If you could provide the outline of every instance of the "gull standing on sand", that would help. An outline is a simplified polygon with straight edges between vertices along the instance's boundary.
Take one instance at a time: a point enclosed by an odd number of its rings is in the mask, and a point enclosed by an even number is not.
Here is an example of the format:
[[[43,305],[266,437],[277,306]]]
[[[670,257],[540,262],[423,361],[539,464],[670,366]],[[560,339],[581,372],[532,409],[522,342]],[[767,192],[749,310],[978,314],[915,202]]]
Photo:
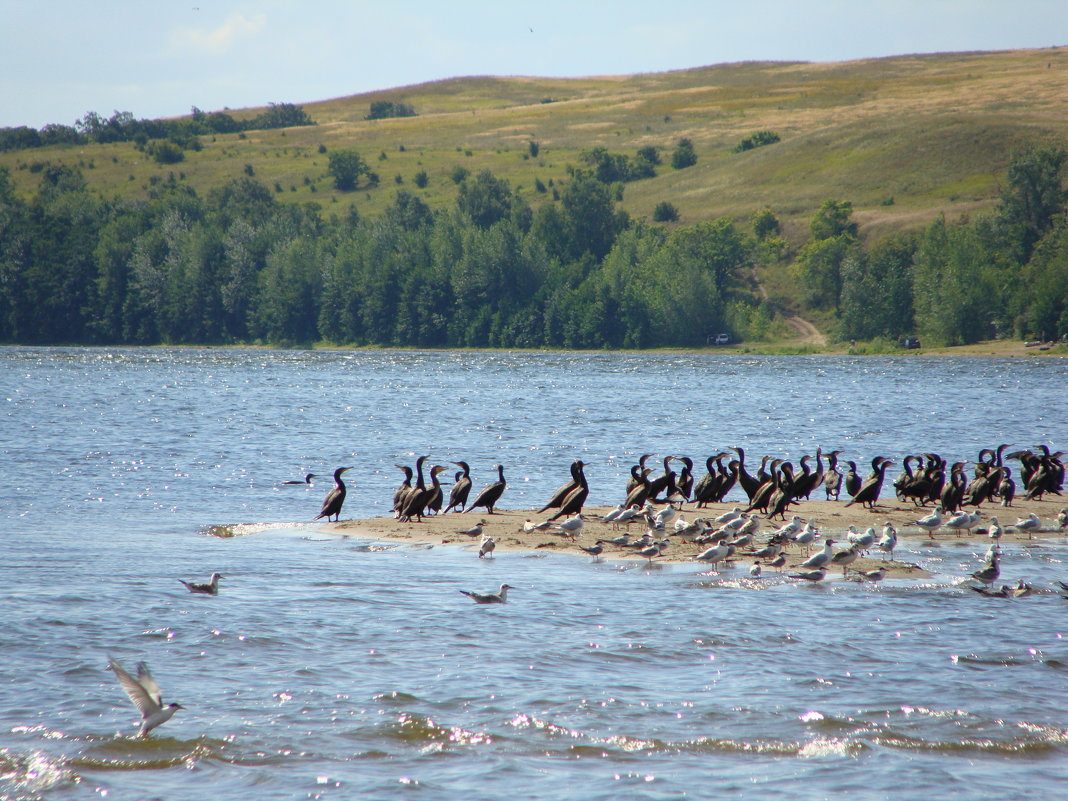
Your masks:
[[[608,544],[626,548],[629,544],[630,538],[630,533],[626,533],[611,539],[598,539],[595,544]]]
[[[700,553],[693,556],[691,558],[698,561],[710,562],[714,569],[721,562],[727,560],[734,552],[733,546],[721,543],[713,546]]]
[[[556,528],[564,535],[572,538],[576,537],[583,527],[583,521],[581,515],[576,515],[560,523],[556,524]]]
[[[893,554],[897,544],[897,532],[895,527],[888,520],[884,527],[882,536],[876,544],[876,547],[881,551],[888,554],[891,561],[893,561]]]
[[[584,551],[592,556],[596,559],[603,553],[603,546],[599,540],[592,546],[579,546],[580,550]]]
[[[146,736],[150,731],[168,721],[183,706],[177,703],[163,705],[159,687],[150,672],[146,663],[141,661],[138,665],[136,678],[132,677],[114,658],[109,658],[108,669],[112,670],[129,698],[141,714],[142,719],[138,733],[139,737]]]
[[[942,524],[942,517],[937,509],[914,523],[928,532],[929,536],[933,538],[934,533]]]
[[[484,558],[487,556],[491,556],[496,546],[496,540],[492,537],[488,535],[484,535],[481,542],[478,555],[480,559]]]
[[[794,542],[804,548],[805,555],[810,554],[810,544],[814,541],[818,534],[818,529],[813,525],[811,521],[808,521],[803,529],[793,537]]]
[[[857,532],[855,526],[850,525],[847,540],[856,547],[856,551],[866,551],[875,544],[876,536],[874,528],[869,526],[864,533]]]
[[[600,520],[604,523],[611,523],[616,522],[624,510],[623,504],[618,504],[615,508],[603,516]]]
[[[792,539],[803,530],[802,519],[800,516],[795,514],[792,517],[790,522],[785,524],[774,532],[775,535]]]
[[[217,595],[219,579],[223,577],[220,573],[213,572],[208,583],[203,583],[189,582],[182,579],[178,579],[182,584],[186,586],[191,593],[200,594]]]
[[[1041,522],[1037,515],[1032,512],[1025,518],[1019,519],[1011,526],[1019,531],[1026,531],[1030,540],[1032,537],[1032,533],[1041,530]]]
[[[817,552],[801,563],[800,567],[809,570],[814,570],[823,568],[828,564],[832,557],[832,545],[836,542],[832,539],[825,539],[823,550]]]
[[[530,533],[534,531],[542,531],[551,527],[552,523],[548,520],[536,523],[529,519],[527,519],[522,526],[522,530],[526,533]]]
[[[864,580],[876,583],[880,581],[885,577],[886,569],[882,567],[871,570],[863,571],[855,571],[855,574],[860,576]]]
[[[465,530],[455,530],[454,533],[471,537],[471,538],[482,536],[483,532],[483,527],[486,521],[483,520],[474,526]]]
[[[837,552],[831,558],[832,563],[843,567],[843,576],[847,575],[848,571],[848,566],[854,562],[859,556],[859,547],[854,543],[847,548]]]
[[[723,513],[712,520],[711,522],[716,525],[722,526],[742,515],[741,506],[735,506],[731,511]]]
[[[463,594],[469,596],[476,604],[502,604],[507,603],[507,591],[515,588],[506,583],[502,583],[497,593],[482,593],[465,590],[458,590]]]
[[[989,538],[995,541],[999,540],[1003,534],[1003,529],[998,520],[997,517],[992,517],[988,526],[988,534]]]

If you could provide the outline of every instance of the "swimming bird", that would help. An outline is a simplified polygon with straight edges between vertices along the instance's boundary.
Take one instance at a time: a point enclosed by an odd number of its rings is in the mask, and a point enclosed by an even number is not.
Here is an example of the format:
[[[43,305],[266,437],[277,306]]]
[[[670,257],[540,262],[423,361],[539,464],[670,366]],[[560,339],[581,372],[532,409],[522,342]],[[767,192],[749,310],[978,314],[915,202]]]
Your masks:
[[[493,514],[493,508],[499,501],[507,486],[505,478],[503,465],[497,463],[496,467],[498,471],[498,481],[491,484],[482,489],[478,495],[465,512],[469,512],[473,509],[479,507],[485,507],[487,510],[487,514]]]
[[[347,489],[341,477],[343,473],[353,468],[351,467],[340,467],[335,470],[333,475],[335,486],[324,499],[321,510],[315,519],[320,519],[324,517],[329,521],[332,515],[338,521],[346,497]]]
[[[458,590],[463,594],[469,597],[477,604],[503,604],[507,602],[507,591],[515,588],[506,583],[502,583],[497,593],[482,593],[466,590]]]
[[[485,535],[481,542],[478,555],[480,559],[484,558],[491,555],[496,546],[496,541],[492,536]]]
[[[762,572],[761,568],[761,564],[759,561],[755,561],[750,567],[749,572],[750,577],[755,578],[759,578]]]
[[[218,595],[218,583],[222,575],[216,572],[213,572],[208,583],[202,583],[188,582],[182,579],[178,579],[182,584],[186,586],[191,593],[201,594]]]
[[[312,479],[318,477],[317,475],[312,473],[308,473],[303,480],[289,480],[282,483],[285,485],[312,485]]]
[[[1025,518],[1018,519],[1012,526],[1019,531],[1026,531],[1030,540],[1032,537],[1032,533],[1041,530],[1041,522],[1037,515],[1032,512]]]
[[[140,712],[142,719],[138,733],[139,738],[145,736],[151,731],[171,719],[177,710],[185,708],[180,704],[173,703],[163,706],[159,686],[152,676],[146,663],[141,661],[137,667],[137,677],[135,678],[126,671],[117,660],[110,658],[107,667],[113,671],[130,700]]]
[[[1030,585],[1026,584],[1023,578],[1019,578],[1016,587],[1011,588],[1010,592],[1013,597],[1024,597],[1033,593],[1033,589]]]

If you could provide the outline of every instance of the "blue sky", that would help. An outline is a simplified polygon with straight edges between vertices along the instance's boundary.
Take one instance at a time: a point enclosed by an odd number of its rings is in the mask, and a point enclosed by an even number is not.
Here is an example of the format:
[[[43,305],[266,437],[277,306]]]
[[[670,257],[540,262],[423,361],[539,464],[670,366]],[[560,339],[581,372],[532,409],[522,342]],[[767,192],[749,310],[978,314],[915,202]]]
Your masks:
[[[195,105],[206,111],[288,102],[300,103],[462,75],[576,76],[660,71],[744,60],[834,61],[910,53],[1045,47],[1068,44],[1068,0],[759,0],[644,2],[413,0],[321,0],[183,0],[100,0],[0,0],[0,126],[70,124],[90,110],[109,116],[114,110],[129,111],[139,118],[183,115]]]

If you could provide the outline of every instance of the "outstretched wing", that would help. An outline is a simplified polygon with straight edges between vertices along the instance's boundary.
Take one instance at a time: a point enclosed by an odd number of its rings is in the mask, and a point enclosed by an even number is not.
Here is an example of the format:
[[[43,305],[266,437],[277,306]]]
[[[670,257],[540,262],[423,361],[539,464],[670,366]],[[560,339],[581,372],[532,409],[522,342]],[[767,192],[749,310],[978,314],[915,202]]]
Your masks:
[[[147,717],[159,711],[161,707],[159,700],[159,689],[143,662],[138,665],[139,676],[144,681],[146,676],[150,686],[146,688],[143,683],[134,678],[115,659],[109,659],[108,667],[113,671],[127,695],[140,712],[143,717]]]
[[[156,704],[158,707],[162,706],[162,700],[160,688],[154,678],[151,674],[146,663],[142,661],[138,665],[137,679],[140,684]]]

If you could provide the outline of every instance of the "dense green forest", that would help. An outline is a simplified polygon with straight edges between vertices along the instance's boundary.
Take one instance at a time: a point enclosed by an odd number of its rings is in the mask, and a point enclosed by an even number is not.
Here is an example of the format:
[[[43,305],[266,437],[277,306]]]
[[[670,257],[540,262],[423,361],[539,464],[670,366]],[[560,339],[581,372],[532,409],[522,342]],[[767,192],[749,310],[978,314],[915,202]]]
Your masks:
[[[1068,334],[1068,225],[1065,218],[1064,149],[1037,145],[1015,153],[996,209],[976,219],[937,220],[920,231],[862,243],[847,199],[828,199],[810,221],[810,239],[794,251],[781,236],[773,208],[756,213],[745,227],[727,218],[671,227],[632,220],[616,206],[622,185],[604,183],[592,170],[575,169],[535,211],[503,180],[486,171],[464,177],[452,207],[433,211],[413,192],[398,188],[384,215],[363,219],[353,205],[327,214],[319,204],[279,203],[267,187],[244,175],[203,195],[174,179],[157,183],[147,201],[106,200],[88,191],[78,168],[52,165],[42,170],[40,188],[31,199],[19,198],[6,171],[0,171],[0,341],[9,343],[188,344],[264,343],[277,345],[340,344],[445,347],[633,348],[702,346],[717,331],[750,341],[768,336],[775,314],[752,288],[752,266],[786,270],[804,302],[834,319],[840,339],[892,339],[913,332],[932,344],[961,344],[999,336],[1055,338]]]

